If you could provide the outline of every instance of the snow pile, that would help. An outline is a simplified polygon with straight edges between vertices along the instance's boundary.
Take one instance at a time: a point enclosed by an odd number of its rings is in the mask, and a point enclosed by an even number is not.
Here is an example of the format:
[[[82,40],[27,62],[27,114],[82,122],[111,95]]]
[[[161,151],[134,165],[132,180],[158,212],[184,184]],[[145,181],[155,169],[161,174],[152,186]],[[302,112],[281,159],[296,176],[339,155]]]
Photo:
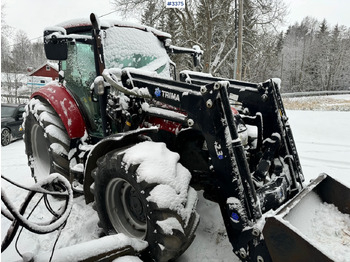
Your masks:
[[[188,187],[191,177],[190,172],[179,163],[178,163],[180,156],[176,153],[169,151],[164,143],[156,143],[147,141],[138,144],[126,150],[123,161],[127,163],[125,167],[127,170],[131,164],[135,165],[140,164],[137,170],[137,182],[145,181],[150,184],[155,183],[159,184],[151,191],[147,199],[148,201],[156,203],[159,208],[168,208],[177,212],[187,223],[192,213],[192,209],[187,209],[184,206],[189,198],[188,202],[193,203],[193,201],[197,201],[197,195],[194,189]],[[156,163],[154,160],[154,156],[162,156]]]
[[[291,210],[289,214],[285,216],[285,219],[289,221],[292,225],[298,229],[302,235],[305,235],[310,242],[325,254],[336,261],[350,261],[350,214],[345,214],[340,212],[337,207],[332,204],[326,203],[321,200],[320,196],[313,191],[312,191],[302,199],[302,200],[296,207]]]
[[[123,256],[118,258],[114,260],[112,261],[114,262],[142,262],[142,260],[135,256]]]
[[[184,231],[181,225],[177,219],[173,217],[171,217],[162,221],[158,221],[156,222],[162,229],[165,234],[172,235],[173,233],[173,229],[178,230],[183,233],[184,233]]]
[[[63,248],[56,252],[53,257],[53,261],[60,262],[64,262],[68,261],[72,262],[85,261],[86,259],[93,258],[97,259],[99,254],[106,254],[114,250],[121,250],[119,251],[130,249],[130,245],[135,251],[140,251],[146,248],[148,244],[144,241],[128,237],[123,234],[118,234],[116,235],[111,235],[98,239]],[[51,255],[51,251],[47,253],[40,253],[34,257],[34,261],[39,262],[48,262]]]

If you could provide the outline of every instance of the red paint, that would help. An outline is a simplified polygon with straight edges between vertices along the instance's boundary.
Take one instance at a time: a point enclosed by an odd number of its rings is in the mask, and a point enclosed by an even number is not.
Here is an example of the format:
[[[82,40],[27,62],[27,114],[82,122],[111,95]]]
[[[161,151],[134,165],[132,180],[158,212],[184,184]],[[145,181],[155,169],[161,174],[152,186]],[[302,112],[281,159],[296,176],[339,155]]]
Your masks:
[[[65,127],[70,138],[76,138],[83,137],[86,128],[84,120],[80,112],[78,105],[70,94],[61,84],[55,83],[51,83],[41,88],[37,91],[33,93],[31,97],[42,97],[48,101],[57,113],[61,119]]]
[[[235,107],[231,106],[232,113],[235,115],[239,115],[239,113]]]
[[[155,117],[149,117],[146,122],[147,122],[153,126],[157,126],[160,130],[163,130],[171,133],[176,134],[181,130],[182,125],[179,123],[164,119]]]

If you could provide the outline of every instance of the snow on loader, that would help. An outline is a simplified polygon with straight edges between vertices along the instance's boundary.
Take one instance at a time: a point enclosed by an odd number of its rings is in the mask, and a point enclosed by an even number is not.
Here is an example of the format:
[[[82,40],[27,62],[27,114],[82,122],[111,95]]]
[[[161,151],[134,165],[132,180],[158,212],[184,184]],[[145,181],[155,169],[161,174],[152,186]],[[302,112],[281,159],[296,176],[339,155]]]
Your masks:
[[[139,254],[144,261],[163,261],[174,260],[186,250],[194,238],[199,216],[195,210],[197,201],[196,190],[203,190],[205,197],[219,205],[228,236],[235,254],[243,261],[286,261],[283,257],[285,250],[278,247],[288,245],[283,238],[279,238],[277,247],[274,218],[268,218],[264,228],[265,214],[279,208],[302,191],[304,179],[293,137],[279,91],[280,83],[276,78],[262,83],[249,83],[214,77],[210,75],[191,71],[181,71],[177,80],[176,66],[169,58],[169,53],[184,53],[193,57],[194,64],[198,65],[202,51],[198,48],[180,48],[170,44],[170,35],[152,28],[123,22],[101,21],[92,13],[89,20],[78,20],[70,21],[45,29],[44,40],[47,59],[60,61],[60,79],[36,91],[26,109],[24,124],[26,152],[33,177],[38,181],[52,173],[60,173],[70,181],[74,191],[84,193],[87,204],[93,202],[100,219],[99,224],[107,235],[119,233],[148,242],[148,247]],[[292,233],[287,223],[279,225],[289,237]],[[313,255],[320,252],[310,245],[305,248]],[[302,257],[297,261],[310,261],[303,258],[302,251],[294,251]]]

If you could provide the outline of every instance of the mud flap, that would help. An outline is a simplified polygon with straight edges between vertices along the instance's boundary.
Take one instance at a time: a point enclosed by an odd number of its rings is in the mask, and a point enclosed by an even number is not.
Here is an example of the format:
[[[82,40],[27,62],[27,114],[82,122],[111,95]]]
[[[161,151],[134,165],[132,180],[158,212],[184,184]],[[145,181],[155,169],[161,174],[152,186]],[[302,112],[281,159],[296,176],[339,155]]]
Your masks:
[[[270,254],[274,262],[317,261],[335,261],[327,250],[317,248],[318,244],[310,235],[306,235],[302,228],[293,223],[293,219],[307,225],[309,217],[307,213],[318,204],[326,203],[333,204],[342,214],[350,214],[350,189],[329,176],[325,174],[321,174],[318,178],[313,181],[288,203],[284,206],[280,208],[274,216],[267,217],[263,232],[264,237]]]

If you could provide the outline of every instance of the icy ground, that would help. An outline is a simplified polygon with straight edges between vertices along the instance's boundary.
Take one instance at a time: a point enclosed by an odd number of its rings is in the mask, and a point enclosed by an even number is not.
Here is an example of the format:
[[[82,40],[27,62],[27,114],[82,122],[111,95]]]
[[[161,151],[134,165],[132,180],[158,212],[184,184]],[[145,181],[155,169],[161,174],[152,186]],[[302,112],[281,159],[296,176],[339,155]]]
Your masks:
[[[305,177],[307,182],[316,177],[323,171],[350,187],[350,112],[324,111],[287,111],[295,138]],[[197,209],[201,217],[195,240],[189,248],[177,261],[183,262],[226,261],[240,261],[231,251],[231,246],[227,238],[218,207],[211,202],[205,200],[199,191],[199,201]],[[86,206],[82,196],[74,199],[74,203],[72,212],[57,244],[58,248],[83,242],[98,237],[97,216],[90,206]],[[6,147],[1,147],[1,173],[6,176],[26,185],[33,184],[24,151],[23,141],[19,140]],[[19,249],[22,253],[29,252],[50,251],[57,236],[57,232],[44,235],[35,235],[24,230],[18,242]],[[2,180],[2,187],[17,207],[24,199],[25,193],[12,186]],[[1,260],[5,262],[20,261],[13,244],[1,255]],[[1,216],[1,235],[3,239],[10,224],[8,220]],[[331,235],[328,242],[325,238],[323,243],[325,249],[330,249]],[[47,219],[43,213],[38,219]],[[342,261],[350,261],[349,257],[340,259]],[[349,249],[350,243],[344,243]],[[123,261],[133,261],[126,259]]]

